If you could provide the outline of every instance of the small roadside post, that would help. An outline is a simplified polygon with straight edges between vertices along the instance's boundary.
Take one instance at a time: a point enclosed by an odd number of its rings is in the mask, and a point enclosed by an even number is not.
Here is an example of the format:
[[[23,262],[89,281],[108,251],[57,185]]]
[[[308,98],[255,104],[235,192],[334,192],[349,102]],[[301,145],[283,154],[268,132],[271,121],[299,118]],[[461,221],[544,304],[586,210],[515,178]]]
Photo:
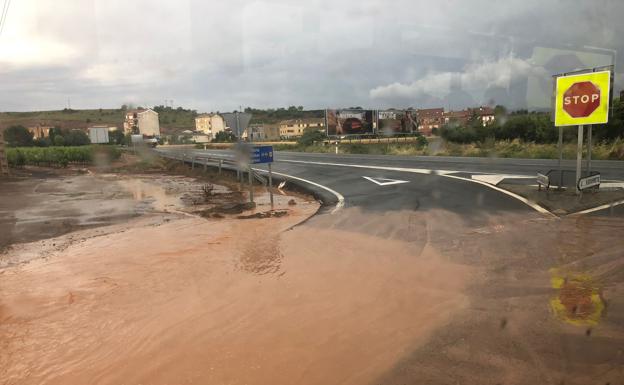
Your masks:
[[[577,185],[577,190],[580,191],[579,199],[582,199],[582,193],[587,189],[589,189],[595,187],[599,187],[599,186],[601,182],[601,178],[600,173],[595,173],[597,174],[587,176],[579,179]]]
[[[613,66],[608,66],[578,71],[555,76],[554,93],[554,116],[555,126],[560,128],[559,139],[559,158],[560,186],[562,178],[561,162],[562,158],[562,135],[561,128],[565,126],[578,126],[578,136],[576,166],[576,176],[575,183],[577,196],[581,194],[582,160],[584,133],[584,126],[589,124],[588,133],[588,139],[587,178],[595,177],[591,174],[591,146],[592,124],[608,124],[613,81]]]
[[[253,171],[251,168],[251,164],[259,164],[266,163],[268,164],[269,178],[269,191],[271,207],[272,210],[274,206],[274,202],[272,188],[272,172],[271,165],[273,161],[273,146],[254,146],[252,152],[251,156],[250,169],[250,174],[251,176]],[[250,192],[252,188],[251,183],[252,179],[250,176]]]
[[[549,190],[550,184],[550,180],[548,176],[544,174],[538,172],[536,180],[538,185],[538,191],[542,191],[541,190],[543,186],[546,190]]]

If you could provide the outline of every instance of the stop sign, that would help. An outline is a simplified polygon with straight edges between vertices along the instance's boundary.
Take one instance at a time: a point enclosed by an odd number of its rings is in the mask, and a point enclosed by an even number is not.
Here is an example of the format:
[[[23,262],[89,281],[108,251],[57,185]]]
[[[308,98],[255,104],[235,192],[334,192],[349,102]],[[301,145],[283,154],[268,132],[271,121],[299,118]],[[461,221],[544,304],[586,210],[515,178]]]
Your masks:
[[[587,117],[593,113],[600,106],[600,89],[593,83],[589,81],[585,81],[575,83],[567,89],[563,95],[563,109],[572,117],[576,118]]]

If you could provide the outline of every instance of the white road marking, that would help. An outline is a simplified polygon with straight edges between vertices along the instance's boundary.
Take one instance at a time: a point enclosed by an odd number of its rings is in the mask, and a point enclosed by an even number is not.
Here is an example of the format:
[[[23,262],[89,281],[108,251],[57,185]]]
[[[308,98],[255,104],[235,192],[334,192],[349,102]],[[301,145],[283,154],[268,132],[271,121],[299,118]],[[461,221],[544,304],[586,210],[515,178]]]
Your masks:
[[[325,190],[331,193],[336,197],[338,201],[335,207],[330,213],[333,214],[340,210],[344,205],[345,200],[343,195],[332,189],[328,187],[306,179],[286,174],[273,171],[272,173],[278,175],[292,179],[295,179],[307,183]],[[260,172],[268,173],[268,170],[252,168],[252,170]]]
[[[574,216],[581,215],[589,213],[606,209],[624,204],[624,200],[621,200],[595,207],[569,214],[568,216]]]
[[[331,165],[336,166],[383,170],[403,172],[409,172],[425,174],[437,174],[443,177],[451,178],[480,184],[500,192],[516,199],[527,205],[540,213],[552,217],[556,217],[556,216],[544,208],[519,195],[485,182],[452,175],[446,173],[442,173],[438,170],[404,168],[393,167],[374,166],[347,164],[333,163],[287,160],[280,160],[280,162],[287,162],[322,165]]]
[[[507,195],[516,199],[524,203],[540,213],[551,217],[556,218],[557,216],[546,209],[531,201],[519,195],[496,186],[485,182],[465,178],[451,175],[445,175],[445,177],[462,180],[469,181],[483,185]]]
[[[384,178],[376,178],[364,176],[362,177],[380,186],[394,185],[396,184],[409,183],[409,181]]]
[[[498,185],[502,181],[507,178],[522,179],[536,179],[532,176],[522,176],[506,174],[476,174],[471,176],[473,180],[476,180],[488,183],[494,185]]]

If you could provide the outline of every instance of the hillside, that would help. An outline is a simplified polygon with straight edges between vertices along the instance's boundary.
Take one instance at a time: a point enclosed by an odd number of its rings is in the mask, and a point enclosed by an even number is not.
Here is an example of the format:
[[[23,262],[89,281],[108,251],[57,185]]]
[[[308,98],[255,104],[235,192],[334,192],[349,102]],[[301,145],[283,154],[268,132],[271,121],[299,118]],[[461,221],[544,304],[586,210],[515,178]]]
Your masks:
[[[90,125],[101,124],[107,124],[121,127],[123,123],[123,110],[119,109],[105,109],[79,110],[63,109],[65,110],[49,111],[17,112],[0,112],[0,127],[7,127],[13,125],[34,126],[38,125],[49,126],[54,126],[71,129],[74,128],[83,128]]]
[[[37,126],[53,126],[65,129],[83,128],[93,125],[108,125],[122,127],[125,109],[91,109],[81,110],[65,109],[52,111],[12,112],[0,112],[0,127],[8,127],[14,125],[22,125],[26,127]],[[262,110],[247,107],[244,111],[252,113],[252,124],[261,123],[274,124],[286,119],[324,118],[324,110],[312,110],[306,111],[301,107],[292,107]],[[197,111],[180,107],[175,108],[160,106],[153,106],[154,111],[158,112],[162,132],[169,133],[187,129],[194,129]]]
[[[289,106],[291,107],[285,108],[269,109],[265,110],[250,108],[245,108],[245,112],[252,113],[251,124],[258,124],[262,123],[269,124],[273,124],[278,123],[283,120],[293,119],[316,118],[324,118],[325,114],[325,110],[303,110],[303,107]]]

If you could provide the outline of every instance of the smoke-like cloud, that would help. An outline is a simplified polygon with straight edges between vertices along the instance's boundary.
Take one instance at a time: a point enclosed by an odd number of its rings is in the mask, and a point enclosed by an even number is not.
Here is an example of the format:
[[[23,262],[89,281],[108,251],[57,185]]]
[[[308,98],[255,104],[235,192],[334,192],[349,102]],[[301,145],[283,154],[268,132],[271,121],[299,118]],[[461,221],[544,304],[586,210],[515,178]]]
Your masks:
[[[431,73],[417,80],[407,84],[397,82],[390,84],[376,87],[370,90],[370,98],[398,102],[403,102],[421,98],[430,95],[437,97],[445,97],[453,88],[470,92],[478,91],[482,93],[486,90],[494,87],[501,88],[506,88],[518,80],[533,76],[544,77],[548,75],[544,68],[533,65],[526,60],[508,56],[492,62],[470,63],[462,72],[453,72]]]

